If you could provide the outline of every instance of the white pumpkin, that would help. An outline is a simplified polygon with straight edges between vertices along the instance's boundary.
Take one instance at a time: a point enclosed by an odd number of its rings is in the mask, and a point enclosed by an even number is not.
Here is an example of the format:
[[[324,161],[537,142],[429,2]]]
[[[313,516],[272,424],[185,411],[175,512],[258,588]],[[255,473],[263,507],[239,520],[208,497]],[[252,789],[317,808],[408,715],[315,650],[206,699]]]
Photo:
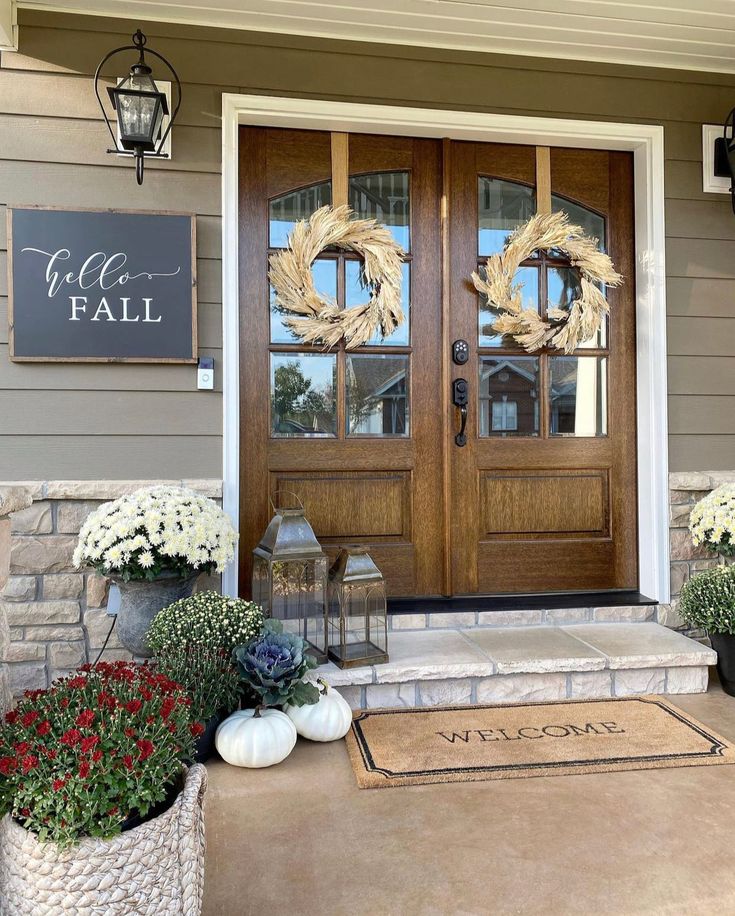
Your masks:
[[[297,731],[289,717],[279,710],[266,708],[261,710],[257,717],[255,709],[240,710],[233,713],[218,726],[215,737],[215,745],[222,758],[230,765],[253,768],[266,767],[280,763],[292,752],[297,740]]]
[[[320,679],[318,683],[322,692],[317,703],[299,707],[287,706],[283,709],[294,724],[299,735],[312,741],[329,742],[343,738],[350,729],[352,721],[352,711],[348,703],[339,693]]]

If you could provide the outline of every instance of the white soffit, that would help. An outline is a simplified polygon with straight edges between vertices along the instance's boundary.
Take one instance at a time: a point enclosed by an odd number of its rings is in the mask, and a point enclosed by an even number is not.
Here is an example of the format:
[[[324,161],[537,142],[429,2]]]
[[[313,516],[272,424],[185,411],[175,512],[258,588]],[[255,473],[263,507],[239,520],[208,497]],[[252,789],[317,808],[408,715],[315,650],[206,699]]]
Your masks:
[[[639,0],[342,0],[338,2],[317,2],[310,0],[78,0],[19,0],[20,7],[128,18],[290,34],[387,43],[694,70],[735,73],[735,2],[731,0],[659,0],[650,3]],[[8,6],[8,0],[0,0],[0,7]]]

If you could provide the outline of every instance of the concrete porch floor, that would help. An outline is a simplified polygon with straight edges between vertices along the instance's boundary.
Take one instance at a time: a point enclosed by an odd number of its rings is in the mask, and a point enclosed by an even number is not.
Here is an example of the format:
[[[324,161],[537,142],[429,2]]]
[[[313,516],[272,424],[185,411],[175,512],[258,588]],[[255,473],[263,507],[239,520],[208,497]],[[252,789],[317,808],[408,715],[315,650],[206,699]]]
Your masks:
[[[718,766],[437,785],[377,790],[357,789],[343,742],[320,745],[301,740],[283,764],[263,771],[239,770],[218,761],[209,766],[210,788],[207,799],[207,854],[204,916],[265,916],[270,913],[328,916],[482,916],[486,914],[612,914],[616,915],[735,913],[735,879],[731,851],[735,811],[735,766]],[[724,694],[715,680],[706,694],[671,697],[672,701],[730,739],[735,739],[735,699]]]

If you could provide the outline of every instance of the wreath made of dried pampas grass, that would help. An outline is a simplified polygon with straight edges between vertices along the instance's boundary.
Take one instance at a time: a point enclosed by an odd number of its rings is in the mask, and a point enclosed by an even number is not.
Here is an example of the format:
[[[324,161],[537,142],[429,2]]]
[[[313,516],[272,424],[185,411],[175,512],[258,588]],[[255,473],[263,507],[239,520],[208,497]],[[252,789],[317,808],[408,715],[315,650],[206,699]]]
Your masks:
[[[372,219],[355,219],[353,212],[347,205],[336,207],[324,206],[313,213],[309,220],[298,221],[290,235],[287,247],[269,258],[269,278],[276,296],[276,304],[289,316],[284,319],[285,325],[305,343],[321,343],[327,349],[344,339],[349,351],[369,342],[378,331],[386,338],[405,320],[401,304],[401,266],[404,253],[387,228]],[[332,246],[351,251],[361,257],[364,281],[371,291],[370,302],[342,310],[334,301],[323,297],[315,288],[311,266],[320,253]]]
[[[567,354],[595,336],[609,307],[601,286],[617,287],[624,279],[615,269],[609,256],[597,248],[597,240],[586,235],[581,227],[570,224],[566,212],[549,214],[538,214],[516,229],[508,239],[503,251],[488,258],[484,277],[473,271],[472,280],[476,289],[486,296],[491,307],[502,313],[492,326],[495,333],[512,336],[528,353],[546,346],[562,349]],[[519,265],[537,250],[554,249],[563,252],[579,272],[581,295],[572,302],[569,310],[549,307],[545,321],[536,310],[522,307],[520,284],[514,284],[514,278]]]

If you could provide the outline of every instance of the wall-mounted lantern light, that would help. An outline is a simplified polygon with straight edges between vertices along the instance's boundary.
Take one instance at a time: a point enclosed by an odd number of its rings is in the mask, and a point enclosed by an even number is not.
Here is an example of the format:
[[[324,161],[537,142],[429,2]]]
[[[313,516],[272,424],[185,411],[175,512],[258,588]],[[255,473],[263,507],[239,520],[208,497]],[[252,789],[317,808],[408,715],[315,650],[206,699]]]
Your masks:
[[[181,85],[175,70],[166,58],[151,49],[145,50],[146,38],[139,28],[132,37],[133,44],[115,49],[104,57],[97,68],[94,80],[95,93],[114,144],[114,149],[107,149],[108,153],[132,152],[135,158],[137,183],[141,185],[143,181],[144,159],[148,157],[167,158],[163,148],[181,104]],[[121,151],[104,107],[99,90],[100,73],[104,65],[114,56],[129,51],[135,51],[139,57],[130,67],[129,75],[116,86],[106,88],[117,115]],[[152,70],[145,60],[146,53],[157,58],[171,71],[176,88],[176,105],[165,130],[162,130],[163,118],[170,113],[166,96],[158,87],[152,76]]]
[[[730,190],[733,210],[735,214],[735,107],[728,114],[723,126],[723,135],[715,140],[714,165],[714,174],[718,177],[731,179],[732,184]]]

